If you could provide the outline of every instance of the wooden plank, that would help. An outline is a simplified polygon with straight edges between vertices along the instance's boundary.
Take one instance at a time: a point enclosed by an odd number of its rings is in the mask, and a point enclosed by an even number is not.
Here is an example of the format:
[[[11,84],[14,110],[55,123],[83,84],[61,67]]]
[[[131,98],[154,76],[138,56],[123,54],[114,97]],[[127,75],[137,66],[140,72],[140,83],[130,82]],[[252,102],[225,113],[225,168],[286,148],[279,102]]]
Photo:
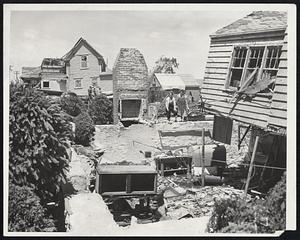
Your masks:
[[[282,77],[284,76],[280,76],[276,78],[276,80],[275,84],[284,85],[288,84],[287,83],[287,76]]]
[[[172,137],[185,136],[202,136],[202,130],[180,130],[175,131],[159,131],[161,136],[163,137],[167,137],[174,136]],[[210,136],[210,131],[206,131],[205,134],[205,136]]]
[[[209,52],[220,52],[218,51],[232,52],[233,48],[233,45],[226,45],[221,44],[217,45],[211,45],[209,49]]]
[[[256,136],[255,142],[251,158],[248,174],[246,184],[244,193],[244,197],[245,199],[247,198],[247,194],[250,181],[250,180],[252,173],[253,165],[255,157],[258,144],[259,138],[259,136]]]
[[[229,62],[224,62],[218,63],[220,62],[207,62],[206,64],[206,68],[221,68],[228,69],[229,65]]]
[[[228,72],[228,68],[210,68],[206,67],[205,72],[206,73],[210,73],[215,74],[213,73],[220,74],[227,74]]]
[[[227,65],[230,61],[230,58],[222,58],[218,57],[220,58],[214,57],[208,57],[207,60],[208,63],[227,63]]]
[[[205,80],[205,84],[203,81],[203,84],[214,85],[219,85],[224,86],[225,81],[221,79],[216,79],[206,78]]]
[[[280,59],[287,59],[287,51],[282,51],[280,57]]]
[[[270,124],[282,127],[287,127],[287,121],[288,120],[284,119],[277,118],[270,116],[269,121],[268,120],[269,124]]]
[[[221,79],[226,80],[226,74],[222,74],[212,73],[205,73],[204,76],[204,78],[209,77],[207,78]]]
[[[220,51],[216,52],[210,52],[208,53],[208,57],[218,57],[231,58],[232,52],[233,51],[227,51],[225,52]]]
[[[255,114],[269,115],[269,111],[270,105],[265,107],[254,105],[253,104],[249,102],[246,104],[240,104],[240,101],[235,107],[233,111],[237,111],[237,110],[245,112],[247,112]],[[235,103],[233,103],[218,101],[212,102],[212,100],[209,104],[222,107],[227,108],[231,110],[234,104]]]
[[[236,107],[232,112],[231,115],[236,116],[246,117],[249,118],[262,121],[267,121],[267,119],[269,115],[270,112],[265,110],[266,111],[262,111],[262,108],[260,111],[252,112],[245,110],[247,109],[242,110],[238,110]],[[216,108],[227,115],[231,110],[231,108],[230,107],[222,106],[222,104],[215,104],[217,103],[213,104],[212,108]]]
[[[227,98],[231,99],[232,97],[232,95],[228,94],[224,92],[223,93],[224,88],[222,89],[218,88],[220,89],[213,88],[216,86],[212,85],[206,85],[204,89],[202,92],[203,97],[207,95],[207,98],[211,98],[213,99],[219,96],[219,97],[223,98],[221,99]],[[270,102],[269,98],[257,96],[253,98],[252,101],[256,101],[257,103],[261,103],[260,102],[264,104],[266,103],[270,103]]]
[[[287,102],[287,94],[286,93],[282,94],[278,93],[274,93],[272,99],[272,101],[280,101]]]
[[[246,108],[250,107],[257,108],[261,108],[266,109],[270,108],[271,103],[270,101],[266,102],[254,101],[248,102],[250,101],[239,101],[238,106],[243,106]],[[224,104],[224,106],[232,107],[233,103],[229,103],[229,101],[232,99],[230,98],[219,97],[221,98],[206,96],[202,98],[208,102],[206,103],[211,104],[220,103]]]
[[[217,43],[212,43],[211,42],[210,47],[216,47],[233,46],[245,46],[245,44],[249,45],[250,46],[270,46],[285,45],[283,40],[271,40],[273,41],[263,40],[263,39],[259,41],[252,40],[254,41],[248,41],[250,42],[246,43],[243,41],[235,41],[234,43],[225,41],[222,44],[221,42]]]
[[[251,118],[247,116],[243,116],[231,114],[230,117],[235,120],[246,124],[252,124],[258,126],[262,128],[265,128],[267,125],[267,121],[254,118]],[[222,115],[227,116],[227,113],[221,111],[223,110],[218,108],[219,107],[214,107],[215,110],[217,110],[218,111],[213,111],[207,110],[209,112],[215,114],[224,114]]]
[[[287,110],[287,102],[284,102],[272,101],[271,108],[274,108],[283,110]]]
[[[280,85],[276,84],[274,90],[274,92],[279,93],[287,93],[287,86],[285,85]]]
[[[286,119],[287,117],[287,112],[286,108],[285,110],[273,109],[274,108],[270,109],[270,114],[269,114],[270,116],[279,118]]]
[[[285,68],[279,68],[278,73],[277,71],[277,76],[282,77],[287,76],[287,69]]]

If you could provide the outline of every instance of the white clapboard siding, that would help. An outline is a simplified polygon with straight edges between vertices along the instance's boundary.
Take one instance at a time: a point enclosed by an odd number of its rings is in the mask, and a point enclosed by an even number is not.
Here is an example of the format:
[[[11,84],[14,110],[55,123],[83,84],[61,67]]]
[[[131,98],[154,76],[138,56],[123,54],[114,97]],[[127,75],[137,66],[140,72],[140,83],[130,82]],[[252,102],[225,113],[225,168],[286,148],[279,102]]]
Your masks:
[[[287,67],[288,65],[287,60],[287,34],[286,34],[284,39],[284,43],[282,48],[282,52],[280,57],[279,68],[277,75],[277,78],[275,84],[274,92],[270,109],[270,112],[268,122],[270,125],[274,125],[280,127],[287,127],[287,72]]]

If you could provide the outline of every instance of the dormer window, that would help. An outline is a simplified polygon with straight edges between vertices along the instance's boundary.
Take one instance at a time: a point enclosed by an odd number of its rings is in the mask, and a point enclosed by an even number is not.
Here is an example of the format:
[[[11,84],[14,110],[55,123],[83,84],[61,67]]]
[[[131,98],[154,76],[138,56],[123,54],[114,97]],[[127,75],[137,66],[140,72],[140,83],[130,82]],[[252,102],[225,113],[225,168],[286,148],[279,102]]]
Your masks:
[[[85,55],[81,56],[81,68],[87,68],[88,66],[87,61],[87,57],[88,56]]]

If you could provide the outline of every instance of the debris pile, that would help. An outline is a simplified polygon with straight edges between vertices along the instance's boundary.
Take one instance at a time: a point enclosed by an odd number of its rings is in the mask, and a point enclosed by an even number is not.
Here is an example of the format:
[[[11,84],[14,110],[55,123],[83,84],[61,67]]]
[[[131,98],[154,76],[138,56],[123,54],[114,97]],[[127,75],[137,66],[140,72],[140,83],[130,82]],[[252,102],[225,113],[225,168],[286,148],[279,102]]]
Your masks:
[[[167,177],[172,179],[173,184],[166,178],[158,177],[158,191],[164,191],[164,199],[167,219],[178,219],[190,217],[195,217],[210,216],[213,210],[215,200],[230,198],[234,195],[241,196],[239,197],[243,198],[244,190],[239,190],[229,186],[210,186],[200,187],[196,188],[195,186],[191,187],[188,187],[190,181],[188,177],[180,175],[180,177],[176,176]],[[248,195],[246,201],[250,200],[252,196]],[[173,185],[174,187],[170,186]]]

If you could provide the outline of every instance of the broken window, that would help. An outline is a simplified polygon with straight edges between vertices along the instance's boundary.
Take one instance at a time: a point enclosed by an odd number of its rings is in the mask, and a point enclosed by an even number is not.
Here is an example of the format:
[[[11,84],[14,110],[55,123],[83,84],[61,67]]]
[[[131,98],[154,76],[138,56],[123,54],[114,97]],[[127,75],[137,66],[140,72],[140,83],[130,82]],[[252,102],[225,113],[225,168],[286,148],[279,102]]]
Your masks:
[[[232,61],[232,65],[230,71],[230,78],[229,76],[230,81],[229,86],[234,87],[239,87],[240,83],[242,79],[242,75],[245,64],[246,57],[247,53],[247,48],[243,47],[237,47],[234,49],[234,53]]]
[[[75,79],[75,86],[73,87],[77,88],[81,88],[82,86],[81,79]]]
[[[43,81],[43,88],[49,88],[49,81]]]
[[[85,55],[83,56],[81,56],[81,68],[87,68],[88,67],[87,62],[87,56]]]
[[[270,80],[276,78],[276,74],[277,75],[280,58],[281,52],[281,47],[279,46],[272,46],[274,47],[269,47],[267,48],[267,52],[265,64],[263,69],[261,79],[266,80]],[[273,89],[274,89],[275,85],[274,82],[270,88]]]
[[[233,48],[234,50],[231,65],[229,72],[228,82],[228,86],[231,87],[240,88],[247,79],[251,76],[251,83],[247,82],[251,85],[261,80],[270,80],[275,79],[278,71],[279,62],[281,53],[281,46],[260,46],[246,47],[241,46]],[[273,82],[271,88],[275,86]]]

